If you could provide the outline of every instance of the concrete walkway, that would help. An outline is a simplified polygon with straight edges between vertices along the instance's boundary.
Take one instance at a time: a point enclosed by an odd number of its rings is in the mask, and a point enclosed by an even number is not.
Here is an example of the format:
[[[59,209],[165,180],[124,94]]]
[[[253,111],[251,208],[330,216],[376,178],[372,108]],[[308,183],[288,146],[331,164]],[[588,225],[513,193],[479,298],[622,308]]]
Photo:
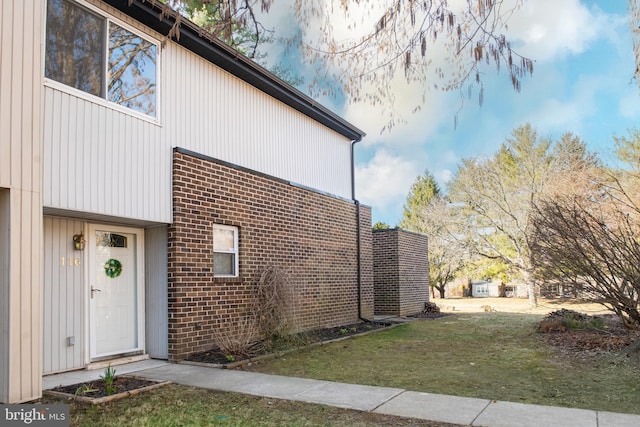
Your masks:
[[[390,415],[416,418],[433,421],[473,426],[504,427],[640,427],[640,415],[623,414],[588,410],[523,404],[416,392],[393,388],[346,384],[327,381],[288,377],[181,364],[174,364],[156,360],[147,360],[115,367],[118,374],[131,374],[148,379],[167,380],[179,384],[216,390],[313,403]],[[77,371],[42,378],[45,390],[60,385],[67,385],[99,378],[102,371]]]

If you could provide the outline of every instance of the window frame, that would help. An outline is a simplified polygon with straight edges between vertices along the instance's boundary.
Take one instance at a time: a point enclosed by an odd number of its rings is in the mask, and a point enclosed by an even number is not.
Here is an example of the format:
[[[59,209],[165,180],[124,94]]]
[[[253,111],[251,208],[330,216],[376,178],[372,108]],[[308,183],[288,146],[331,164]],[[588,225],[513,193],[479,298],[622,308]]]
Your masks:
[[[239,278],[239,227],[220,224],[214,224],[212,231],[212,256],[213,274],[214,278]],[[234,274],[216,274],[215,269],[215,257],[216,253],[225,254],[233,254],[233,266]],[[233,250],[216,250],[215,245],[215,234],[217,230],[232,231],[233,235],[234,246]]]
[[[105,23],[103,30],[105,40],[102,53],[103,59],[103,94],[98,96],[58,81],[45,75],[44,65],[46,61],[47,49],[47,30],[44,31],[43,50],[43,67],[42,72],[44,85],[88,101],[144,120],[154,124],[159,124],[161,111],[160,95],[161,45],[160,41],[150,35],[97,7],[83,0],[66,0],[104,19]],[[110,40],[109,35],[109,28],[110,22],[130,32],[155,46],[155,117],[109,100],[108,97]],[[47,13],[45,11],[45,22]],[[48,0],[46,4],[48,8]]]

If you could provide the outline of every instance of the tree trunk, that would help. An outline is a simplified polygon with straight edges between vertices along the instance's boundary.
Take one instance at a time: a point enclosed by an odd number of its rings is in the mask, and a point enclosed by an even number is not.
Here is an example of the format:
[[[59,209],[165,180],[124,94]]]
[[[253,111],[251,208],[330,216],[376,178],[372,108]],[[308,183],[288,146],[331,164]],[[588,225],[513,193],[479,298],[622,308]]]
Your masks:
[[[640,338],[632,343],[621,351],[621,355],[629,359],[633,363],[640,366]]]
[[[440,294],[440,298],[444,299],[445,297],[445,293],[446,287],[444,285],[440,287],[436,289],[438,289]]]
[[[537,298],[536,287],[532,272],[526,269],[523,274],[525,283],[526,283],[530,307],[537,307],[538,305]]]
[[[528,290],[529,303],[531,307],[537,307],[538,305],[536,291],[535,283],[531,282],[527,283],[527,292]]]

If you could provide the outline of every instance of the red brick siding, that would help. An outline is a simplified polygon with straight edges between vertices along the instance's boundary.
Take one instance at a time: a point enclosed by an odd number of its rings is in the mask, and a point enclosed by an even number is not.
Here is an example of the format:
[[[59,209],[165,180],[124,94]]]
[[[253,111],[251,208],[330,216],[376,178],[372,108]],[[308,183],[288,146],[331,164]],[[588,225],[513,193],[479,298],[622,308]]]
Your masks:
[[[295,308],[295,327],[297,331],[347,324],[358,321],[356,217],[356,205],[349,201],[294,186],[289,183],[176,149],[173,158],[173,187],[174,221],[169,230],[169,359],[179,360],[194,352],[210,348],[214,343],[214,330],[233,334],[250,304],[253,288],[263,268],[275,263],[289,272],[299,303]],[[239,230],[239,278],[213,278],[213,224],[236,226]],[[367,312],[373,312],[371,272],[363,275],[362,293]],[[371,228],[371,208],[361,207],[360,219],[365,231]],[[362,233],[364,254],[370,256],[371,231]]]
[[[375,313],[381,315],[395,315],[402,316],[418,313],[424,308],[424,304],[429,301],[428,252],[427,240],[426,236],[397,229],[377,230],[373,232],[374,287],[375,299]]]

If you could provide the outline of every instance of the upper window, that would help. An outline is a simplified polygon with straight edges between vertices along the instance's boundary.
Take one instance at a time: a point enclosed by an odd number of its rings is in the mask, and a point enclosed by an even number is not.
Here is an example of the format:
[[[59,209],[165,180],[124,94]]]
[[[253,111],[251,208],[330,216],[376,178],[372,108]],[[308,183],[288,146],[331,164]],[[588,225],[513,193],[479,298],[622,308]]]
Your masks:
[[[156,81],[157,45],[113,22],[83,7],[71,0],[48,0],[45,65],[45,76],[51,79],[152,117],[156,117]]]
[[[214,272],[214,276],[219,277],[238,277],[238,231],[237,227],[233,227],[220,225],[214,225],[213,230]]]

